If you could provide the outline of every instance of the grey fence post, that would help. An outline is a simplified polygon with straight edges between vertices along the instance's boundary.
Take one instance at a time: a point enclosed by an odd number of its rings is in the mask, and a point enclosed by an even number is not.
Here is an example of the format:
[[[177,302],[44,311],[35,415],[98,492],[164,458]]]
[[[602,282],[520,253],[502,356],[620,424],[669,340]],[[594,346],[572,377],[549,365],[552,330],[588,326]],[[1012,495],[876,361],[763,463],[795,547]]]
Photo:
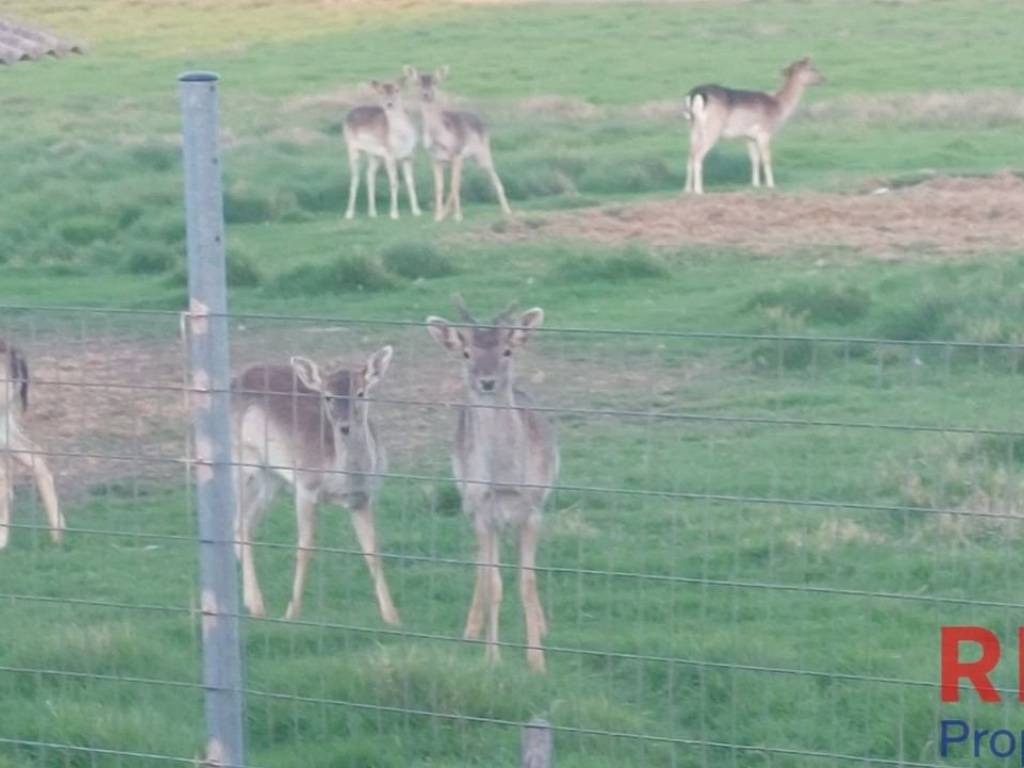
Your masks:
[[[521,768],[550,768],[553,764],[553,742],[550,724],[542,718],[534,717],[529,722],[522,730],[522,747]]]
[[[244,767],[245,757],[241,656],[240,649],[238,582],[233,541],[234,492],[231,461],[230,374],[223,211],[220,164],[218,154],[217,75],[197,71],[179,77],[182,110],[189,294],[188,331],[191,374],[191,405],[199,536],[200,597],[202,616],[203,673],[208,765]]]

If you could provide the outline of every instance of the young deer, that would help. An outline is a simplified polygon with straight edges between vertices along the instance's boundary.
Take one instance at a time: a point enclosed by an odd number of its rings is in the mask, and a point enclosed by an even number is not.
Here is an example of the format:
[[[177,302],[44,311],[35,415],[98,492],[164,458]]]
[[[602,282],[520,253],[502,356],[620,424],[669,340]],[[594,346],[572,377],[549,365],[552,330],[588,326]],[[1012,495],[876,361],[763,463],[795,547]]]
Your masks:
[[[492,661],[499,660],[498,628],[502,589],[498,532],[505,527],[518,528],[520,590],[526,625],[528,663],[534,670],[543,671],[545,664],[541,640],[548,629],[536,587],[535,558],[541,513],[558,473],[559,456],[552,426],[542,415],[531,409],[529,397],[515,386],[512,355],[543,322],[543,310],[534,307],[513,321],[507,311],[487,325],[479,325],[457,297],[455,302],[464,325],[457,327],[440,317],[427,317],[428,332],[444,348],[461,354],[467,401],[459,410],[452,464],[463,508],[473,525],[478,547],[476,582],[463,636],[467,639],[479,638],[485,617],[487,622],[486,655]]]
[[[343,133],[347,148],[350,170],[350,193],[345,217],[351,220],[354,216],[359,183],[359,161],[361,153],[367,155],[366,179],[369,216],[376,218],[375,182],[380,160],[384,162],[390,186],[390,218],[398,219],[398,195],[397,162],[401,164],[413,216],[421,215],[416,195],[412,166],[412,160],[417,141],[416,129],[402,103],[401,92],[405,84],[405,77],[395,82],[381,82],[374,79],[371,84],[379,99],[379,104],[358,106],[349,111],[344,120]]]
[[[752,186],[760,187],[760,166],[763,165],[767,187],[774,187],[770,145],[772,139],[795,109],[806,87],[823,83],[825,79],[814,67],[807,57],[788,65],[782,72],[785,78],[783,86],[774,94],[754,91],[736,90],[712,84],[700,85],[690,91],[686,99],[686,115],[691,124],[689,151],[685,191],[703,194],[703,159],[721,137],[730,138],[742,137],[746,138],[752,169]]]
[[[56,544],[62,541],[65,522],[60,512],[52,474],[39,447],[26,436],[20,424],[20,417],[28,409],[29,371],[25,358],[15,347],[0,339],[0,402],[0,551],[6,547],[9,537],[10,508],[12,499],[13,481],[11,474],[11,462],[18,464],[33,473],[37,489],[48,519],[51,540]]]
[[[435,221],[442,221],[451,209],[456,221],[462,221],[461,196],[462,167],[466,158],[474,159],[478,165],[489,177],[502,210],[506,216],[512,215],[502,183],[495,169],[491,153],[489,132],[480,117],[472,112],[444,110],[440,102],[439,85],[448,76],[449,68],[446,64],[431,74],[421,74],[413,67],[406,65],[403,70],[406,78],[419,83],[424,144],[433,158]],[[444,164],[451,164],[450,197],[444,201]]]
[[[314,362],[302,357],[292,357],[290,366],[262,364],[248,368],[233,381],[235,420],[235,460],[238,465],[236,531],[236,548],[242,563],[244,603],[251,615],[265,616],[263,597],[256,576],[251,544],[255,527],[282,481],[294,489],[298,536],[292,595],[285,617],[291,619],[299,616],[314,537],[316,504],[322,500],[332,500],[350,508],[353,524],[373,581],[381,616],[389,625],[399,623],[378,556],[372,505],[381,474],[386,471],[386,457],[369,414],[368,395],[385,373],[392,357],[392,348],[387,345],[372,355],[363,368],[322,372]]]

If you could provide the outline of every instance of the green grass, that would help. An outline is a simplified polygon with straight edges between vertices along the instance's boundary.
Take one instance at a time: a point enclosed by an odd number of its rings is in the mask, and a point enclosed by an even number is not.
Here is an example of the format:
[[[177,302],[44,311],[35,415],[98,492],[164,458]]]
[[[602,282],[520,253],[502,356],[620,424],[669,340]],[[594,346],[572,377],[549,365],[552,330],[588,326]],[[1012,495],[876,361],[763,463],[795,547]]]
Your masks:
[[[448,475],[448,414],[434,413],[438,431],[428,450],[411,455],[394,413],[382,437],[394,450],[393,470],[437,481],[392,480],[384,485],[377,523],[406,637],[381,625],[345,513],[322,509],[304,623],[246,621],[249,736],[254,766],[515,766],[519,733],[506,725],[541,713],[556,725],[558,767],[821,765],[819,758],[708,746],[709,742],[913,761],[934,760],[937,718],[962,713],[991,728],[1015,718],[1014,707],[939,707],[936,689],[878,680],[935,681],[939,625],[985,623],[1012,640],[1020,597],[1019,524],[970,512],[1020,513],[1022,449],[1016,437],[809,425],[805,421],[1021,430],[1019,351],[927,344],[940,339],[1019,343],[1024,322],[1024,253],[871,260],[815,242],[771,259],[730,248],[606,248],[554,241],[495,244],[486,232],[505,228],[485,176],[467,169],[464,226],[409,217],[403,193],[401,221],[341,218],[348,190],[338,93],[411,65],[451,64],[450,91],[469,98],[491,119],[495,161],[522,221],[543,231],[541,212],[677,194],[683,178],[685,127],[664,108],[703,80],[770,89],[785,62],[810,52],[830,83],[814,91],[775,145],[778,183],[788,189],[850,191],[882,178],[897,186],[938,173],[983,174],[1020,164],[1020,129],[1014,118],[1017,7],[1011,2],[797,2],[466,7],[454,4],[363,6],[314,2],[141,5],[121,0],[11,4],[13,13],[89,42],[90,56],[1,69],[0,301],[13,305],[74,305],[180,311],[185,305],[185,262],[175,74],[192,66],[220,71],[229,280],[234,311],[357,317],[359,344],[394,343],[397,362],[388,379],[430,397],[448,396],[417,362],[430,343],[423,331],[372,323],[451,313],[450,294],[460,291],[483,317],[513,300],[546,308],[547,327],[728,332],[766,338],[539,334],[528,359],[529,387],[545,405],[689,415],[685,420],[566,413],[559,417],[565,487],[551,500],[540,550],[541,590],[551,626],[548,676],[525,671],[516,583],[507,571],[500,668],[485,666],[481,648],[458,641],[471,590],[473,542]],[[124,537],[77,533],[54,549],[39,531],[18,527],[0,561],[0,736],[193,757],[203,748],[193,506],[184,489],[118,476],[66,504],[73,528],[126,532]],[[1,327],[42,355],[61,329],[103,340],[173,338],[177,318],[96,317],[7,310]],[[261,530],[260,575],[274,616],[286,605],[295,525],[283,497]],[[0,766],[144,765],[147,761],[2,745]],[[709,192],[747,184],[744,147],[724,144],[707,162]],[[955,509],[964,515],[857,509],[844,504]],[[1007,108],[980,112],[955,94],[985,93]],[[32,497],[18,489],[15,523],[34,524]],[[416,160],[419,198],[431,201],[429,164]],[[920,106],[931,91],[953,94],[938,111]],[[818,500],[823,506],[702,498]],[[76,605],[8,597],[13,594],[88,601]],[[73,457],[54,457],[62,477],[76,473]],[[239,341],[256,338],[267,325],[251,319]],[[1004,666],[998,682],[1013,687],[1013,665]],[[893,600],[849,590],[926,598]],[[386,212],[386,184],[380,179],[378,209]]]

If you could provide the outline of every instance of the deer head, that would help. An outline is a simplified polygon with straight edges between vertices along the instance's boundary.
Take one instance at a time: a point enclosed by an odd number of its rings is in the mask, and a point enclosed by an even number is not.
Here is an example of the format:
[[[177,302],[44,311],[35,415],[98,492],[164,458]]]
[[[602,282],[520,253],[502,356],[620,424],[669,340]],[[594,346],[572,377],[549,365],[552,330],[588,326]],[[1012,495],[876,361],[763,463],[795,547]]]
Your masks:
[[[367,399],[371,391],[388,370],[393,353],[392,346],[384,346],[368,358],[366,364],[360,369],[354,370],[342,368],[329,373],[322,373],[318,365],[305,357],[297,356],[291,358],[291,366],[296,376],[305,387],[320,395],[325,417],[335,432],[347,437],[355,425],[358,434],[367,427],[369,406]]]
[[[544,314],[541,308],[533,308],[515,316],[512,305],[487,324],[479,324],[465,306],[460,297],[455,297],[455,304],[460,316],[461,324],[453,324],[444,318],[433,316],[427,318],[428,331],[437,343],[444,348],[461,354],[463,358],[463,372],[466,385],[472,394],[479,397],[496,397],[508,392],[514,380],[512,358],[516,349],[526,343],[533,331],[542,325]]]

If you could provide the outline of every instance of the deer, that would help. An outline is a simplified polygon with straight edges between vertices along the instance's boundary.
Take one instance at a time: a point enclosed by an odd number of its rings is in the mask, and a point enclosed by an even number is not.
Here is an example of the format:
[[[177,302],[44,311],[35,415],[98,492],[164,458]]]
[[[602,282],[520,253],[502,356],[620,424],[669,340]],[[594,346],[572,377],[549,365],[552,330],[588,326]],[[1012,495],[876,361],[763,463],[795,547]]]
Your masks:
[[[489,178],[504,216],[510,216],[511,212],[501,180],[496,171],[491,151],[489,131],[481,118],[473,112],[447,110],[442,106],[439,85],[450,74],[448,65],[441,66],[433,73],[421,73],[407,64],[402,70],[406,78],[419,84],[419,89],[423,142],[432,157],[434,184],[434,219],[438,222],[443,221],[450,209],[456,221],[462,221],[461,194],[462,169],[466,158],[473,159]],[[444,201],[444,165],[450,165],[450,187],[448,200]]]
[[[30,378],[28,364],[20,349],[0,338],[0,363],[3,367],[3,375],[0,379],[0,551],[7,547],[9,539],[10,512],[13,496],[12,465],[18,465],[31,472],[48,521],[49,535],[53,543],[61,544],[66,526],[65,520],[60,510],[53,477],[40,447],[27,436],[22,423],[22,417],[28,411]]]
[[[732,138],[742,137],[746,139],[752,170],[752,187],[761,187],[760,169],[763,165],[765,182],[769,188],[775,188],[770,147],[771,141],[795,110],[806,87],[825,83],[825,78],[814,68],[809,56],[792,63],[781,71],[785,79],[781,88],[773,94],[763,92],[732,89],[712,84],[699,85],[691,90],[686,98],[685,114],[691,125],[685,191],[703,195],[703,159],[721,137]]]
[[[485,657],[493,664],[500,660],[498,641],[502,585],[499,535],[504,528],[519,531],[519,587],[526,628],[527,663],[534,671],[544,672],[545,658],[541,642],[548,629],[537,587],[535,562],[542,511],[559,473],[559,453],[553,427],[541,413],[531,407],[530,397],[516,386],[513,364],[514,354],[543,323],[544,311],[537,306],[513,318],[511,307],[487,324],[478,323],[459,296],[454,298],[461,325],[433,315],[425,320],[431,337],[444,349],[460,355],[466,402],[459,407],[451,464],[464,512],[472,523],[477,545],[475,585],[463,635],[466,640],[478,640],[486,620]]]
[[[393,82],[372,81],[371,85],[378,99],[378,104],[356,106],[347,113],[343,125],[343,134],[347,149],[350,171],[350,185],[346,219],[354,218],[359,184],[360,156],[367,155],[366,180],[369,217],[376,218],[375,180],[380,163],[383,159],[389,182],[390,194],[390,219],[399,219],[397,165],[401,164],[412,214],[418,217],[421,213],[417,199],[412,167],[412,161],[417,142],[416,129],[402,102],[402,93],[406,80],[404,76]]]
[[[252,616],[265,617],[264,599],[258,583],[252,551],[252,538],[258,523],[282,483],[292,487],[297,523],[297,543],[292,593],[284,618],[293,619],[299,617],[314,540],[316,507],[320,501],[331,500],[349,508],[354,529],[371,576],[381,617],[389,625],[401,623],[385,578],[377,546],[373,507],[380,478],[387,471],[386,454],[370,415],[370,393],[386,373],[393,355],[393,347],[385,346],[371,354],[362,367],[324,370],[306,357],[292,356],[289,364],[256,364],[246,369],[232,381],[235,428],[233,453],[237,472],[235,529],[236,553],[242,564],[244,605]]]

